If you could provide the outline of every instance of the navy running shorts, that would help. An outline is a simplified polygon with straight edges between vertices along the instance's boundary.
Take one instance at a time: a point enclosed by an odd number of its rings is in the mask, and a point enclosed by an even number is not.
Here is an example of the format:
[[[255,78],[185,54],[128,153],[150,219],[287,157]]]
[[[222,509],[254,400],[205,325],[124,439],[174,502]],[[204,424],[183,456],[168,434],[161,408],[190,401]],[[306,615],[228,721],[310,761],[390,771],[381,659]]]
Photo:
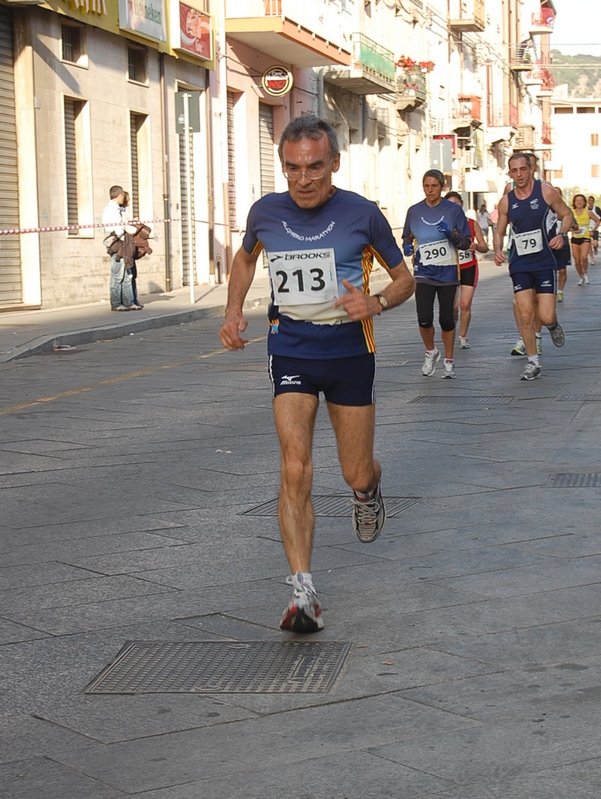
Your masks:
[[[369,353],[352,357],[336,359],[307,359],[278,355],[269,355],[268,366],[274,398],[285,393],[299,393],[310,394],[316,397],[322,392],[328,402],[344,406],[365,406],[375,404],[375,354]]]
[[[516,273],[511,275],[514,293],[530,289],[534,289],[537,294],[555,294],[556,290],[557,270],[552,268],[538,272],[526,272]]]

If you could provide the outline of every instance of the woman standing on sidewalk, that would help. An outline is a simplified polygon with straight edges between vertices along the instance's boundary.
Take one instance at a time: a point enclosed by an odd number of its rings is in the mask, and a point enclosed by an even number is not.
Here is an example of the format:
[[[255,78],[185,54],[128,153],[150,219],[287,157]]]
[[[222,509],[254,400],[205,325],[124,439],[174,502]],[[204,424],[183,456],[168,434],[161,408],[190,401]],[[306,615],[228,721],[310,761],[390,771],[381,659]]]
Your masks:
[[[587,202],[584,194],[576,194],[573,199],[572,204],[573,212],[576,223],[578,227],[577,231],[572,234],[571,245],[575,266],[579,276],[577,285],[589,284],[588,270],[589,256],[591,249],[591,232],[595,231],[599,225],[600,221],[594,213],[587,208]],[[591,221],[593,224],[591,230]]]
[[[460,318],[459,347],[466,350],[471,346],[467,338],[467,333],[471,318],[471,308],[473,297],[478,280],[478,262],[475,252],[486,253],[488,248],[483,231],[478,222],[468,218],[468,223],[470,228],[471,240],[470,247],[466,250],[461,250],[459,254],[461,274],[460,279],[459,304]],[[454,190],[444,195],[446,199],[463,207],[463,200],[460,194]]]

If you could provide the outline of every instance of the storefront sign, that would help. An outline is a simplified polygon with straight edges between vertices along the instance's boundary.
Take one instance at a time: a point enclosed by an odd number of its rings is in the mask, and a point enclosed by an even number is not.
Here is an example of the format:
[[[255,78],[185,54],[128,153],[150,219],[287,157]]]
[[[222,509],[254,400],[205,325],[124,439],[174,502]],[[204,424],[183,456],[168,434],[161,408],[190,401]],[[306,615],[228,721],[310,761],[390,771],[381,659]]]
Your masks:
[[[126,30],[161,41],[166,41],[165,0],[119,0],[119,28]]]
[[[212,60],[212,40],[211,17],[204,13],[179,2],[179,30],[180,40],[178,49],[185,51],[205,60]]]
[[[285,95],[291,90],[293,83],[293,76],[289,70],[282,66],[276,65],[270,67],[263,73],[262,80],[263,89],[270,95],[279,97]]]

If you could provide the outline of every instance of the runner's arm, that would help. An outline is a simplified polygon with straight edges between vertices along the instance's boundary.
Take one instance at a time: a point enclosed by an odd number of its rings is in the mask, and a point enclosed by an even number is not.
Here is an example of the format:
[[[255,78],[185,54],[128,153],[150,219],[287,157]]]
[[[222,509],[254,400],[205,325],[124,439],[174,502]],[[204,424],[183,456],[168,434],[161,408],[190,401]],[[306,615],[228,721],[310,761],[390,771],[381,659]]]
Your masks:
[[[349,293],[342,295],[334,304],[336,308],[342,306],[353,321],[359,321],[380,314],[383,308],[377,296],[370,296],[355,287],[344,278],[342,283]],[[387,270],[391,278],[391,283],[387,285],[385,289],[379,293],[387,303],[387,309],[400,305],[413,295],[415,288],[415,281],[405,263],[401,261],[397,266]]]
[[[256,264],[259,253],[249,254],[241,247],[236,254],[233,260],[228,289],[228,297],[225,312],[225,320],[219,332],[222,344],[229,350],[243,349],[248,340],[240,337],[240,333],[244,332],[248,323],[243,313],[243,305],[255,274]]]
[[[488,245],[485,240],[480,226],[476,221],[474,224],[475,239],[470,246],[470,250],[473,252],[476,251],[480,253],[484,253],[488,252]]]
[[[505,235],[508,222],[508,200],[506,194],[500,201],[498,207],[498,218],[497,227],[493,239],[494,252],[496,265],[500,266],[506,261],[506,257],[503,251],[503,242]]]

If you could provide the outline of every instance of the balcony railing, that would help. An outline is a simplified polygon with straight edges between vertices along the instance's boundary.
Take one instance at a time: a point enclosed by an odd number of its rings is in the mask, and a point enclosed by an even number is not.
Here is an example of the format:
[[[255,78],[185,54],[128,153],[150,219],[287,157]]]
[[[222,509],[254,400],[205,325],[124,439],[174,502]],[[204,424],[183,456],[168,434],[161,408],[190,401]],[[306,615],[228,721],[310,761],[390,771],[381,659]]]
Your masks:
[[[323,0],[251,0],[225,0],[225,12],[226,20],[258,20],[287,21],[297,27],[299,38],[305,32],[310,36],[314,35],[327,41],[332,45],[342,48],[348,52],[349,48],[348,43],[354,27],[352,15],[345,10],[344,6]]]
[[[524,43],[524,44],[510,46],[509,51],[509,65],[511,70],[516,71],[531,71],[535,63],[530,46]]]
[[[394,92],[396,85],[396,79],[394,57],[393,53],[361,33],[356,32],[351,35],[352,49],[351,63],[350,68],[333,67],[324,71],[324,77],[328,81],[357,94],[381,94]]]
[[[398,67],[396,76],[397,98],[397,110],[402,110],[406,108],[420,106],[426,101],[427,95],[426,75],[419,69],[413,70]]]
[[[490,103],[487,118],[487,123],[489,127],[512,127],[517,128],[518,120],[518,110],[517,106],[511,104],[507,104],[500,106],[495,106]]]
[[[486,27],[486,17],[484,0],[451,0],[451,6],[449,10],[449,26],[452,31],[461,33],[466,32],[483,32]]]

